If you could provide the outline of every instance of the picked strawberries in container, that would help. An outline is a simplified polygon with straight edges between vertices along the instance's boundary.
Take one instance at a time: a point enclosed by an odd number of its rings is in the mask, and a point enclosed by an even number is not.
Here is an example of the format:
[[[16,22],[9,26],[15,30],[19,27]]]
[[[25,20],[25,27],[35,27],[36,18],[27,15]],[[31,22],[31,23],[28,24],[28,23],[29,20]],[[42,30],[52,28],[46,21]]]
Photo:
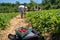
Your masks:
[[[17,30],[22,33],[28,31],[25,29],[20,29],[22,30]]]

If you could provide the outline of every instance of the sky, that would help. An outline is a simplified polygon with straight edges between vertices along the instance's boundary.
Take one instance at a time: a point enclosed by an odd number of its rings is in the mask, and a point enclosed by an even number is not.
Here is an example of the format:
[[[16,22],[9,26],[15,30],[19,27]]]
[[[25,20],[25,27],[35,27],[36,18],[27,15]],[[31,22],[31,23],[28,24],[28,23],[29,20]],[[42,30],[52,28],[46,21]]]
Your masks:
[[[21,3],[30,3],[30,0],[0,0],[0,3],[4,2],[7,3],[16,3],[16,1],[20,2]],[[34,2],[39,3],[43,2],[41,1],[43,0],[34,0]]]

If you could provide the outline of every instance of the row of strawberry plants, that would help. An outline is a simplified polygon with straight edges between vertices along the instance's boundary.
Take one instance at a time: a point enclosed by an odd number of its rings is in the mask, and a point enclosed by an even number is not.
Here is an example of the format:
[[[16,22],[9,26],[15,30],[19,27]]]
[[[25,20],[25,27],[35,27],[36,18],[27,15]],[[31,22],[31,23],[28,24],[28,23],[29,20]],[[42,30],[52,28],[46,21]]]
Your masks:
[[[58,10],[48,10],[36,11],[34,13],[34,11],[26,13],[25,16],[27,21],[30,22],[31,22],[32,27],[41,32],[42,33],[50,32],[53,33],[60,33],[60,9],[56,9]]]
[[[17,13],[7,13],[3,14],[5,13],[0,13],[0,30],[7,28],[9,24],[10,19],[16,16],[17,15],[19,14]]]

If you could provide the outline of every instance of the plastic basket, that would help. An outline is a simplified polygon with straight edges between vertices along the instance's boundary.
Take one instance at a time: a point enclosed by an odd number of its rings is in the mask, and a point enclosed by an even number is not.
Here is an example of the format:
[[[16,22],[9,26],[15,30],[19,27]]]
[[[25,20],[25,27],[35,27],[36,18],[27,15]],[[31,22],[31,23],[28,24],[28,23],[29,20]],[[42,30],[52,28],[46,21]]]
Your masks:
[[[30,32],[33,30],[30,28],[26,28],[27,31],[23,33],[22,33],[17,30],[21,30],[22,28],[23,27],[18,27],[20,28],[15,29],[16,35],[20,36],[18,37],[22,37],[22,38]]]

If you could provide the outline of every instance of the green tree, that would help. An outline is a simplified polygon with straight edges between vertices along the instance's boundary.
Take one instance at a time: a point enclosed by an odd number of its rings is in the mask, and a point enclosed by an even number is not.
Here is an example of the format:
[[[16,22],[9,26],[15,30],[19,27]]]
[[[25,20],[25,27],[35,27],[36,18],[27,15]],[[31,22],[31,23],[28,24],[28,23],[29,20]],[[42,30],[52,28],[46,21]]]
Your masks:
[[[30,6],[32,11],[35,5],[36,7],[37,3],[36,3],[32,0],[30,0]]]
[[[47,9],[55,9],[60,8],[59,4],[60,6],[60,0],[42,0],[42,4],[44,7],[42,8]]]

